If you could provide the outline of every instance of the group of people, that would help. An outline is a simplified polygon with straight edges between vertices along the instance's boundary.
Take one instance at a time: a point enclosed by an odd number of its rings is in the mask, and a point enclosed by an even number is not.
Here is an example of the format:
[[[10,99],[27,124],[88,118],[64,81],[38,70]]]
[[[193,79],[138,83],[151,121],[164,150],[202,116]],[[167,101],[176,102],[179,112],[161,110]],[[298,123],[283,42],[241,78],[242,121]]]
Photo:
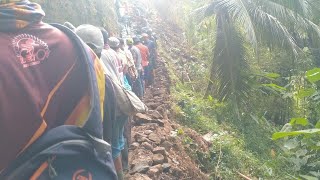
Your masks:
[[[116,37],[110,37],[108,32],[103,28],[85,24],[75,27],[70,23],[66,21],[65,26],[85,43],[84,47],[86,56],[82,56],[71,37],[59,29],[43,22],[44,13],[40,5],[24,0],[0,0],[0,43],[1,47],[0,52],[0,134],[1,151],[0,156],[0,172],[5,172],[6,168],[17,159],[19,155],[32,146],[40,137],[56,127],[66,125],[79,126],[92,136],[102,139],[111,144],[113,163],[118,179],[123,179],[123,171],[128,168],[128,144],[130,144],[131,121],[135,112],[123,112],[117,98],[119,93],[118,85],[126,91],[133,91],[142,102],[147,87],[154,84],[154,70],[157,63],[157,49],[156,40],[151,29],[147,27],[143,33],[124,38]],[[83,64],[85,58],[89,58],[90,60]]]
[[[123,39],[119,37],[109,37],[109,33],[105,29],[92,26],[93,25],[81,25],[73,30],[81,39],[91,47],[93,51],[97,54],[101,61],[106,73],[111,80],[116,81],[128,91],[132,91],[142,100],[145,92],[146,86],[151,86],[154,82],[154,70],[156,63],[157,52],[155,42],[151,40],[152,36],[151,37],[152,31],[151,30],[139,36]],[[130,134],[131,130],[130,123],[133,117],[128,114],[122,113],[118,107],[114,107],[116,108],[115,122],[113,126],[110,140],[112,147],[112,153],[118,175],[118,177],[122,177],[123,169],[128,170],[128,145],[131,139]],[[106,122],[113,121],[107,119]],[[113,103],[111,101],[106,103]]]

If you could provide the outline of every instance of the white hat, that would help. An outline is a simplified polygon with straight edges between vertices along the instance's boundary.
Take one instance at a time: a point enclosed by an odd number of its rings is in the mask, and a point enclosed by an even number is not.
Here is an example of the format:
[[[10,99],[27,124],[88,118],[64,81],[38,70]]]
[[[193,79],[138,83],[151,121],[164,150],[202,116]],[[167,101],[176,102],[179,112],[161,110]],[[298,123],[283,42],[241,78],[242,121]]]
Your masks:
[[[96,48],[97,52],[101,53],[104,46],[103,34],[102,33],[99,28],[96,27],[92,25],[86,24],[85,24],[78,26],[75,30],[76,34],[86,43],[90,45],[92,45]]]

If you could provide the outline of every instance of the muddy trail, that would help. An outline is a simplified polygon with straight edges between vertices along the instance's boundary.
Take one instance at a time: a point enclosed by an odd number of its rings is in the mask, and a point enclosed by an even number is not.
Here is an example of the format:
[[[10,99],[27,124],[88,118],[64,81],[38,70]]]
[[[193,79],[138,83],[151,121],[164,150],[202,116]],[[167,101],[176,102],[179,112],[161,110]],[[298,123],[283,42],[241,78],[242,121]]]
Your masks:
[[[190,129],[183,127],[174,121],[171,111],[172,102],[170,98],[170,85],[175,82],[170,81],[168,69],[168,61],[176,59],[178,56],[186,61],[193,57],[186,52],[178,52],[173,49],[188,49],[182,46],[183,42],[182,32],[175,26],[158,18],[153,18],[151,23],[155,32],[158,34],[158,45],[160,49],[157,66],[155,72],[155,82],[153,87],[148,88],[144,100],[145,104],[149,107],[149,112],[145,114],[137,114],[135,118],[132,122],[131,140],[131,144],[129,148],[129,162],[130,170],[125,179],[134,180],[179,180],[183,179],[198,180],[204,180],[209,179],[209,175],[203,172],[195,160],[191,157],[189,151],[195,147],[197,151],[206,152],[209,150],[210,143],[203,139],[201,135]],[[183,144],[185,137],[192,138],[194,147]],[[178,133],[183,129],[183,137]]]

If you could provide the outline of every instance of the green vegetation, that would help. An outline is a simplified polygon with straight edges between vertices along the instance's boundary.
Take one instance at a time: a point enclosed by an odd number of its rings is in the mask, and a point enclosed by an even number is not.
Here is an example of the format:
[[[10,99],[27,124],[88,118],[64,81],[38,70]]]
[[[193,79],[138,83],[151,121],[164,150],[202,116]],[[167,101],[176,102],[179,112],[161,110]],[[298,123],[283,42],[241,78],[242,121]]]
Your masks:
[[[183,1],[176,0],[176,4],[184,13],[176,13],[172,9],[171,20],[183,29],[189,46],[188,50],[172,49],[173,53],[184,51],[192,52],[196,59],[187,61],[182,58],[166,57],[169,62],[174,86],[172,90],[176,105],[173,109],[177,120],[203,134],[210,132],[214,135],[212,152],[205,155],[207,160],[202,162],[210,169],[213,179],[241,179],[238,172],[250,177],[266,179],[318,179],[320,166],[319,153],[320,142],[319,135],[319,99],[320,61],[319,57],[320,7],[319,1],[313,0],[221,0]],[[180,73],[181,69],[188,74],[187,82]]]
[[[38,0],[34,1],[41,4],[46,13],[45,21],[52,23],[52,22],[57,23],[63,23],[67,21],[72,23],[76,26],[87,23],[98,26],[103,27],[112,32],[116,33],[118,27],[117,22],[117,18],[114,9],[114,1],[98,0],[77,0],[73,1],[57,0],[52,1]]]
[[[270,137],[274,131],[269,123],[265,119],[261,119],[249,117],[243,118],[239,122],[237,117],[229,118],[233,116],[228,110],[231,108],[224,104],[220,103],[212,99],[203,99],[202,95],[195,92],[181,83],[179,83],[173,88],[172,93],[176,102],[185,102],[183,107],[176,105],[173,109],[176,119],[181,123],[196,130],[202,134],[212,133],[214,138],[212,142],[213,146],[208,154],[205,154],[205,158],[197,156],[202,153],[198,151],[192,152],[197,154],[195,157],[215,179],[241,179],[237,172],[253,177],[267,179],[293,179],[290,175],[295,173],[290,167],[290,163],[286,161],[279,148],[273,142]]]
[[[241,173],[253,179],[289,179],[310,180],[319,179],[320,159],[319,119],[320,113],[320,7],[320,0],[166,0],[153,0],[160,15],[169,22],[168,26],[177,25],[183,29],[186,47],[176,46],[165,50],[160,48],[161,56],[167,60],[171,78],[174,83],[171,90],[173,98],[176,103],[173,107],[173,112],[177,120],[183,124],[196,130],[203,135],[211,132],[212,138],[212,147],[210,152],[202,152],[195,148],[191,148],[190,153],[200,164],[202,171],[211,174],[212,179],[242,179]],[[57,22],[61,23],[68,21],[76,25],[87,23],[104,27],[112,32],[116,32],[117,24],[113,1],[100,0],[54,1],[36,0],[42,5],[47,14],[45,20],[49,22]],[[188,51],[194,57],[187,60],[180,55]],[[184,142],[187,146],[193,146],[192,138],[185,137]],[[178,134],[183,136],[183,129],[179,129]],[[172,54],[168,54],[169,49]]]

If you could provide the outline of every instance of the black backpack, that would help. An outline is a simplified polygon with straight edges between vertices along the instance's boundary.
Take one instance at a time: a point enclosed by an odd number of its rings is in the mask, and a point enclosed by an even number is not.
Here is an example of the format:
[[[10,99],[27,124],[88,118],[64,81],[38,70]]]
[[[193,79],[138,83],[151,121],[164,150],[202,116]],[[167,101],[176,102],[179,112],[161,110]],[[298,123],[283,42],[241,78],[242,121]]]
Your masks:
[[[106,142],[101,139],[96,138],[90,135],[90,129],[94,128],[94,121],[98,121],[93,116],[88,119],[93,121],[86,124],[84,128],[80,128],[75,126],[71,126],[63,125],[50,130],[43,135],[16,158],[16,160],[0,173],[0,179],[3,180],[46,180],[50,179],[55,180],[116,180],[117,177],[111,154],[111,146]],[[55,27],[59,29],[67,35],[73,42],[81,54],[84,58],[80,58],[86,60],[85,65],[92,66],[90,63],[90,55],[85,46],[83,41],[69,29],[59,24],[51,24]],[[95,91],[96,82],[90,82],[92,92]],[[98,107],[93,107],[92,112],[94,114],[99,114]],[[92,99],[93,103],[97,101],[98,96],[94,95]],[[91,77],[93,72],[88,72]]]

